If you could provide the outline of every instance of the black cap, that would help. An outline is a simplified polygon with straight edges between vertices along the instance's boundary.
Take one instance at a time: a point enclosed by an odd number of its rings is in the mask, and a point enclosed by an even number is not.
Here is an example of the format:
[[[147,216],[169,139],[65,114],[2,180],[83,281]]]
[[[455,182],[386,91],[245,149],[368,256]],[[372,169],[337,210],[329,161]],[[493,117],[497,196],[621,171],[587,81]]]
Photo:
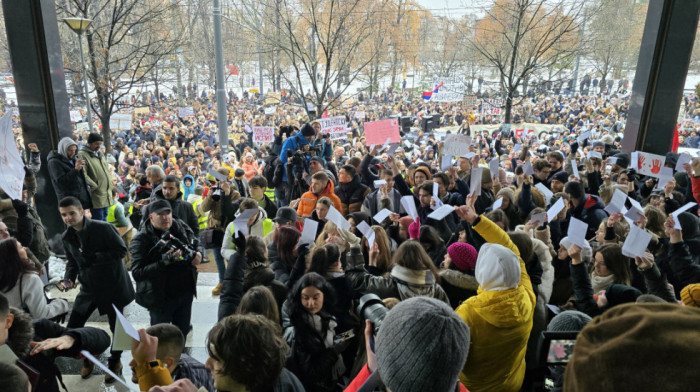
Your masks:
[[[89,133],[87,141],[88,144],[91,143],[99,141],[104,141],[103,137],[100,134],[96,133]]]
[[[310,158],[310,162],[312,161],[316,161],[323,165],[323,161],[320,157],[316,156],[314,156]]]
[[[301,131],[302,136],[306,137],[311,136],[315,136],[316,134],[316,132],[312,125],[311,125],[308,123],[306,123],[301,129],[300,133]]]
[[[158,214],[167,210],[168,211],[172,211],[171,205],[168,201],[163,199],[160,199],[155,201],[149,205],[149,214],[151,213]]]
[[[283,224],[296,221],[297,219],[297,213],[293,208],[289,207],[282,207],[277,210],[276,216],[273,220],[273,222]]]
[[[569,174],[565,171],[560,171],[556,173],[555,173],[551,180],[556,180],[565,184],[567,183],[569,178]]]

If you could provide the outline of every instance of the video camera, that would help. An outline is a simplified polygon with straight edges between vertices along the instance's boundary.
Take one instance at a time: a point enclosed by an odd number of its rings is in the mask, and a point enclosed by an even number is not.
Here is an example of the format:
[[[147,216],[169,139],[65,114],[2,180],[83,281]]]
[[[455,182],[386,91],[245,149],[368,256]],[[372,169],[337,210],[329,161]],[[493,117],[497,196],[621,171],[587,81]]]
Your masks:
[[[196,250],[192,247],[182,242],[181,240],[174,236],[168,231],[166,231],[159,240],[156,245],[157,251],[158,251],[164,254],[169,251],[178,252],[176,251],[181,251],[181,256],[177,258],[171,256],[171,263],[177,264],[188,265],[196,255]]]

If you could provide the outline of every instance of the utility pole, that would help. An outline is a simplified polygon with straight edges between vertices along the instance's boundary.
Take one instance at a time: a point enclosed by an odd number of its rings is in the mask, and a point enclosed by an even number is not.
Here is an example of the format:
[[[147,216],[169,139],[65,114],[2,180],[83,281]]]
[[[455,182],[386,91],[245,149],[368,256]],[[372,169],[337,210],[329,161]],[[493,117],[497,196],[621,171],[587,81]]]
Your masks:
[[[573,78],[572,93],[576,91],[578,83],[578,75],[580,62],[582,51],[584,35],[587,18],[587,10],[585,7],[584,10],[583,21],[580,34],[580,38],[577,56],[575,66],[574,74]]]
[[[213,0],[213,15],[214,29],[215,51],[216,73],[216,91],[217,111],[220,148],[223,153],[227,153],[228,149],[227,116],[227,112],[226,93],[224,83],[223,48],[222,41],[222,13],[220,0]]]

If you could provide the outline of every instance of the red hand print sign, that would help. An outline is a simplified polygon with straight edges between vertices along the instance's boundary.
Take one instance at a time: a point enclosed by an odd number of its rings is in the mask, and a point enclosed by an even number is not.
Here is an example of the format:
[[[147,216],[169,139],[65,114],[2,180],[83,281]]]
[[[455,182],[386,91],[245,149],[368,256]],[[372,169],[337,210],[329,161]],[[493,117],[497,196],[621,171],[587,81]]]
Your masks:
[[[665,157],[658,155],[642,152],[637,152],[638,156],[637,163],[637,172],[642,175],[649,176],[658,177],[665,162]]]

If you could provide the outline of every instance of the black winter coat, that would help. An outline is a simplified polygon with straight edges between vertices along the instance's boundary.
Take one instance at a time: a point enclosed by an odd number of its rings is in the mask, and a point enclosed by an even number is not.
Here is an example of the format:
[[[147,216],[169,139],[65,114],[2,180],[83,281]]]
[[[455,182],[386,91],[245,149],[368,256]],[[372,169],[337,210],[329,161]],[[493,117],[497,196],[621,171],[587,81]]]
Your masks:
[[[90,194],[83,170],[78,171],[69,159],[55,151],[51,151],[47,156],[49,173],[53,187],[59,200],[67,196],[74,196],[80,201],[84,209],[88,209],[92,207]]]
[[[113,225],[100,221],[96,221],[85,217],[82,230],[77,232],[72,228],[68,228],[63,234],[62,239],[68,261],[66,267],[65,278],[74,281],[78,278],[81,284],[80,292],[77,296],[73,310],[87,311],[85,307],[91,303],[96,304],[99,312],[103,314],[114,305],[121,307],[126,306],[134,300],[134,291],[131,281],[122,261],[127,252],[126,246]]]
[[[260,263],[254,266],[248,267],[248,259],[236,251],[228,263],[222,284],[222,288],[218,313],[218,320],[235,313],[243,295],[251,288],[258,285],[265,286],[271,290],[280,311],[287,294],[287,289],[285,285],[275,279],[274,273],[271,268]]]
[[[167,257],[156,246],[163,233],[154,229],[149,220],[143,224],[141,231],[131,240],[130,249],[132,261],[132,274],[136,284],[136,303],[148,309],[155,308],[178,295],[196,295],[197,269],[189,263],[176,263],[164,264]],[[191,248],[196,249],[198,241],[188,226],[178,219],[174,218],[169,232],[183,242],[189,244]]]

